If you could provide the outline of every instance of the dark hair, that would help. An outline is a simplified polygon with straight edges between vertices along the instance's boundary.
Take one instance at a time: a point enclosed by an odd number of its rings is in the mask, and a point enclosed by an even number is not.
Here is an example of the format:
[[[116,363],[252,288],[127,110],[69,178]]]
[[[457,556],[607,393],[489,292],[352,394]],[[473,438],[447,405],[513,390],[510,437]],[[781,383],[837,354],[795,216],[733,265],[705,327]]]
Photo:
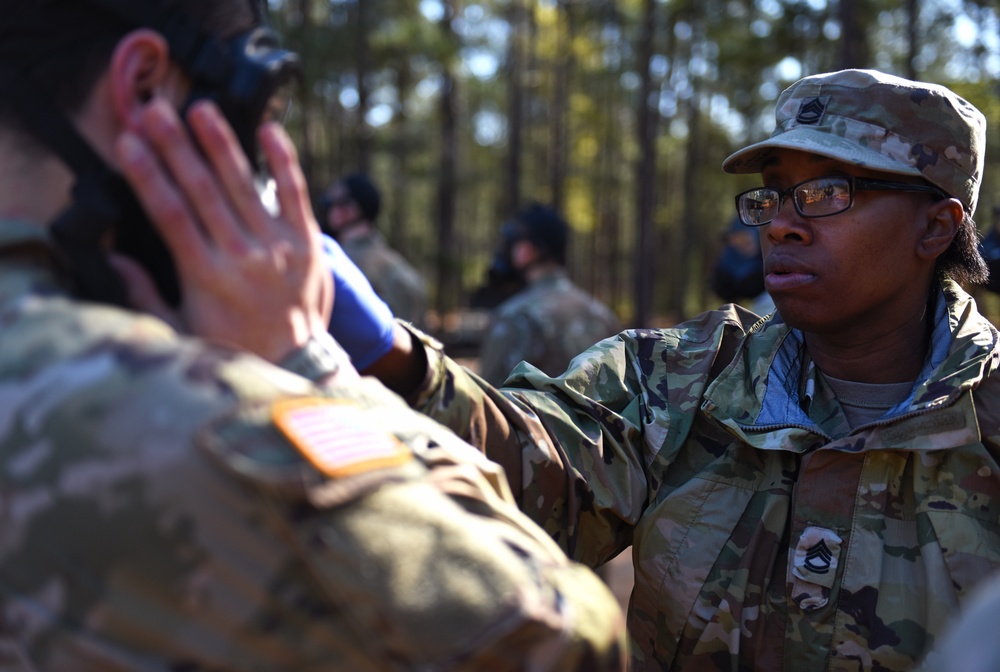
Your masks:
[[[108,10],[86,0],[0,0],[0,62],[21,68],[63,113],[72,114],[80,109],[108,62],[118,40],[136,27]],[[129,0],[134,3],[143,2],[157,3],[184,15],[210,33],[223,38],[247,29],[259,22],[259,13],[251,0]],[[6,95],[0,95],[0,122],[7,125],[17,125],[10,110],[3,102]]]
[[[366,220],[373,223],[380,210],[380,193],[368,176],[363,173],[353,173],[342,178],[342,182],[346,190],[359,209]]]
[[[524,232],[524,236],[545,254],[550,259],[565,266],[569,234],[569,225],[553,208],[537,203],[533,203],[526,206],[515,215],[514,220]]]
[[[976,224],[969,214],[965,212],[963,219],[949,248],[938,258],[936,268],[939,276],[946,276],[963,285],[974,284],[984,284],[987,280],[989,275],[988,266],[979,249],[979,236]]]

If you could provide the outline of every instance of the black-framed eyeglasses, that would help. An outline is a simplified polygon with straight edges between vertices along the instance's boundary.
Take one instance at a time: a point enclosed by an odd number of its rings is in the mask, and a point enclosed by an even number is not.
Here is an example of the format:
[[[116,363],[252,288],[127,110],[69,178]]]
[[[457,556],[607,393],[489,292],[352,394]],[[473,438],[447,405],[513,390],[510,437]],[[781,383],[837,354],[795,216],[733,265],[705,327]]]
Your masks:
[[[950,197],[939,188],[927,185],[887,181],[851,176],[830,176],[811,179],[785,189],[760,187],[743,192],[736,196],[736,207],[741,222],[747,226],[756,227],[770,223],[777,215],[786,199],[791,197],[796,211],[802,217],[817,218],[835,215],[850,209],[853,205],[855,191],[863,190],[921,192],[932,193],[943,199]]]

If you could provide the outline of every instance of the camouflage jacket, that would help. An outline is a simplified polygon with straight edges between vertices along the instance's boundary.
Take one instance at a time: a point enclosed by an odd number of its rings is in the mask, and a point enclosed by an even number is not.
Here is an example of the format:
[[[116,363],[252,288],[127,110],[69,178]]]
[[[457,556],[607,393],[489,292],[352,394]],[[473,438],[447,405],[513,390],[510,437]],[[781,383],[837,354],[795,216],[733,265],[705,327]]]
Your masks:
[[[324,388],[253,357],[181,337],[155,318],[71,299],[48,265],[43,233],[5,221],[0,230],[0,670],[39,672],[96,672],[190,670],[272,671],[622,669],[625,646],[624,621],[613,596],[590,570],[569,562],[550,539],[518,511],[500,470],[445,429],[411,410],[372,378],[351,389]]]
[[[559,271],[539,279],[498,307],[491,316],[490,323],[480,349],[480,375],[492,384],[499,385],[504,381],[515,365],[522,361],[529,363],[549,375],[556,375],[564,371],[572,358],[597,341],[615,334],[622,328],[619,321],[609,308],[571,282],[564,272]]]
[[[368,235],[350,238],[339,241],[344,251],[367,278],[378,296],[388,305],[394,316],[419,326],[424,325],[428,306],[428,294],[425,280],[413,266],[396,251],[389,247],[384,238],[379,232],[373,231]]]
[[[909,397],[876,422],[848,431],[842,411],[808,357],[801,335],[774,316],[764,320],[731,305],[666,330],[629,330],[597,344],[574,359],[569,371],[554,379],[522,364],[499,391],[442,356],[433,341],[425,338],[429,376],[411,403],[457,431],[503,465],[522,510],[541,523],[572,557],[597,567],[632,544],[636,580],[628,616],[634,670],[906,670],[922,657],[972,587],[1000,564],[1000,387],[998,334],[959,287],[949,282],[937,303],[934,333],[925,368]]]

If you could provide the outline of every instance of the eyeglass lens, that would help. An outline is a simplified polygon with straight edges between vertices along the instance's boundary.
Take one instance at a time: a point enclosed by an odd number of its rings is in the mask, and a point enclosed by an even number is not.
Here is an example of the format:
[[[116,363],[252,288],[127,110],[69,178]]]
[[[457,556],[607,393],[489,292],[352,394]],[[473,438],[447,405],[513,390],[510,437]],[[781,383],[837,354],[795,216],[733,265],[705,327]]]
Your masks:
[[[808,181],[785,190],[764,187],[744,192],[737,197],[737,206],[741,220],[747,225],[758,226],[770,222],[777,214],[785,198],[791,196],[797,212],[804,217],[821,217],[836,214],[849,208],[851,204],[851,183],[846,177],[827,177]]]

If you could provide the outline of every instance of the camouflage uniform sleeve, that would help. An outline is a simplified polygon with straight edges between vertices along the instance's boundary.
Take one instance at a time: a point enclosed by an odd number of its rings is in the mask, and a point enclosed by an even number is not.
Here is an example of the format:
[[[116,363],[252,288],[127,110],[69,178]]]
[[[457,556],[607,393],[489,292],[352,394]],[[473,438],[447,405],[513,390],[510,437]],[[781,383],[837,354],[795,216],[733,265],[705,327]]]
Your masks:
[[[640,390],[634,346],[626,333],[598,343],[574,359],[571,369],[554,379],[531,367],[519,365],[500,391],[442,354],[439,343],[414,331],[425,345],[430,371],[423,387],[409,400],[412,405],[444,424],[503,466],[520,508],[545,529],[570,556],[593,567],[602,564],[631,544],[631,532],[646,503],[646,477],[647,441],[662,434],[658,427],[647,428],[644,396]]]
[[[271,470],[271,450],[255,447],[253,417],[231,417],[206,432],[204,445],[217,460],[258,487],[281,493],[277,506],[280,521],[296,521],[285,528],[289,542],[333,605],[350,611],[355,638],[375,648],[376,669],[387,669],[389,659],[409,661],[407,665],[462,670],[575,670],[594,665],[598,669],[623,669],[624,631],[621,613],[608,589],[589,570],[570,562],[552,541],[517,509],[501,469],[452,433],[426,417],[410,412],[405,403],[372,379],[364,379],[361,389],[326,391],[328,397],[311,401],[319,408],[337,407],[340,413],[327,416],[327,431],[367,435],[364,444],[372,448],[388,441],[402,451],[403,462],[340,469],[337,458],[318,458],[303,441],[293,441],[315,466],[303,477]]]
[[[282,368],[314,382],[319,383],[331,378],[343,367],[353,367],[349,356],[330,334],[324,333],[317,335],[313,335],[304,346],[293,351],[277,364]]]
[[[42,316],[8,325],[0,340],[2,357],[0,435],[0,669],[87,672],[145,669],[343,670],[622,669],[624,625],[615,599],[590,571],[569,562],[548,538],[517,511],[501,471],[437,424],[406,409],[404,402],[370,379],[357,389],[324,389],[254,358],[178,339],[151,320],[122,319],[103,309],[91,321]],[[67,334],[57,344],[42,334]]]

